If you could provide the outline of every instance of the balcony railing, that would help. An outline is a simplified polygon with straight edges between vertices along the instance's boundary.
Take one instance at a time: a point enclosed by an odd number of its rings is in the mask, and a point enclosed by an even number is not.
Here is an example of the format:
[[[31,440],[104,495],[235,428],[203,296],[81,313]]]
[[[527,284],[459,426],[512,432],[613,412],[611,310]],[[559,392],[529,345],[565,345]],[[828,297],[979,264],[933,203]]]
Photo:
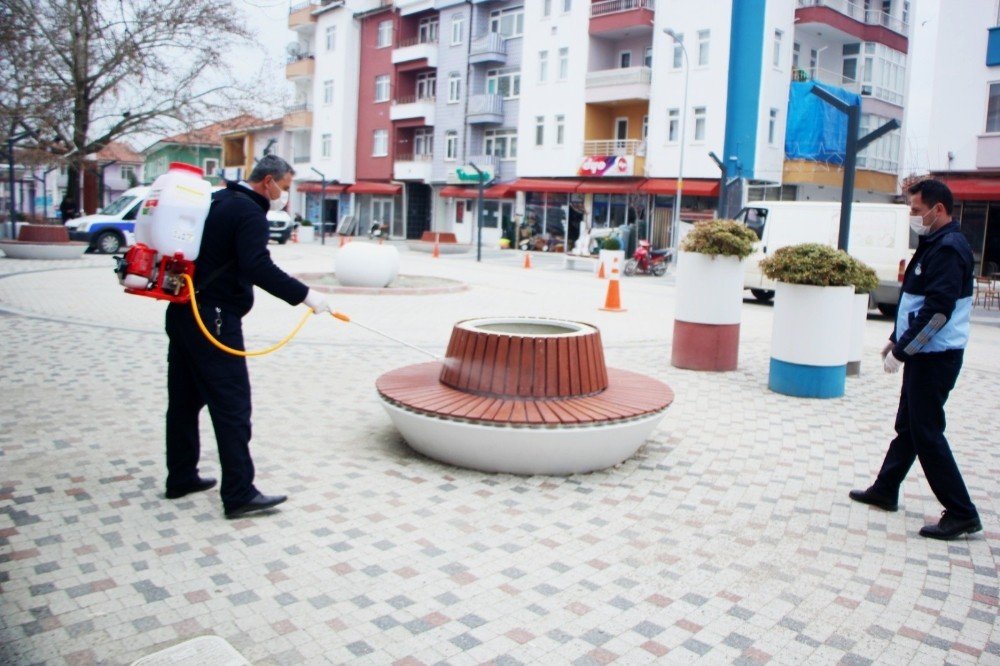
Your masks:
[[[289,14],[293,14],[301,10],[313,7],[319,4],[318,0],[306,0],[290,4]]]
[[[436,100],[436,96],[420,96],[415,95],[409,96],[398,97],[393,100],[393,105],[398,105],[420,103],[425,103],[434,104]]]
[[[867,8],[861,3],[850,0],[797,0],[797,6],[801,8],[810,7],[826,7],[862,23],[881,26],[905,36],[908,32],[908,24],[900,19],[892,16],[878,9]]]
[[[903,94],[884,87],[875,85],[871,82],[862,81],[846,77],[840,72],[818,68],[807,70],[799,69],[792,70],[792,81],[805,81],[812,80],[841,88],[850,92],[877,99],[899,106],[903,104]],[[872,73],[874,79],[876,73]]]
[[[621,86],[626,85],[651,85],[651,67],[630,67],[587,72],[585,87]]]
[[[297,155],[293,157],[293,164],[301,164],[310,162],[311,158],[309,154],[303,155]]]
[[[480,94],[470,96],[468,102],[468,108],[467,115],[503,115],[503,97],[498,94]]]
[[[470,44],[469,59],[472,64],[488,62],[506,62],[506,51],[505,42],[501,34],[491,32],[474,38]]]
[[[634,10],[644,9],[655,11],[654,0],[602,0],[591,5],[590,16],[592,18],[617,13]]]
[[[642,140],[590,140],[583,142],[583,154],[589,156],[603,155],[626,156],[645,156],[646,152],[646,142]]]
[[[311,103],[307,102],[296,102],[296,103],[289,105],[285,107],[285,113],[290,114],[305,111],[311,111]]]
[[[437,46],[438,42],[438,39],[429,39],[418,36],[399,40],[397,48],[402,48],[424,44]]]
[[[432,153],[396,153],[395,157],[395,161],[400,162],[432,162],[434,158]]]

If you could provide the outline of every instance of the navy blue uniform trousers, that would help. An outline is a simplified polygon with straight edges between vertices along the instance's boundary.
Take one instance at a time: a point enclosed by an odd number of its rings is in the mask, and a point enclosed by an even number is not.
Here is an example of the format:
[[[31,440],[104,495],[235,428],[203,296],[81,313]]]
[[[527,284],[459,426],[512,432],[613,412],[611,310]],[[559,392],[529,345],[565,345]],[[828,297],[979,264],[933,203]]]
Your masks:
[[[168,405],[166,423],[167,488],[182,488],[193,484],[198,477],[198,463],[200,455],[199,412],[207,405],[214,429],[222,473],[220,492],[225,509],[241,506],[255,497],[258,491],[253,485],[254,467],[249,448],[251,436],[251,390],[245,358],[225,353],[212,345],[197,326],[190,304],[172,304],[167,308],[165,328],[169,339],[168,358]],[[241,317],[222,311],[221,316],[221,334],[214,336],[223,344],[236,349],[244,350]],[[216,308],[199,303],[203,320],[210,331],[216,333]]]
[[[914,461],[918,459],[933,493],[942,506],[955,518],[966,519],[978,516],[944,434],[946,423],[944,405],[957,379],[963,362],[964,350],[950,350],[941,352],[915,354],[904,364],[901,394],[895,424],[896,436],[891,443],[873,488],[880,494],[892,498],[898,497],[899,489]]]

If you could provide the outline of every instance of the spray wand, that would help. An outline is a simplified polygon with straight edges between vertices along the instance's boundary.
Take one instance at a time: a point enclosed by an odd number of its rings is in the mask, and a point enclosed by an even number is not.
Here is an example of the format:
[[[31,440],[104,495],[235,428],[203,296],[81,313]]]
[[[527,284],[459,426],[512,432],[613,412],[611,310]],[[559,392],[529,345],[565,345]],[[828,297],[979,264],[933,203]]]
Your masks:
[[[346,323],[351,323],[382,337],[415,350],[436,360],[443,360],[441,357],[415,345],[389,335],[384,332],[353,320],[348,315],[338,312],[331,312],[331,316]]]

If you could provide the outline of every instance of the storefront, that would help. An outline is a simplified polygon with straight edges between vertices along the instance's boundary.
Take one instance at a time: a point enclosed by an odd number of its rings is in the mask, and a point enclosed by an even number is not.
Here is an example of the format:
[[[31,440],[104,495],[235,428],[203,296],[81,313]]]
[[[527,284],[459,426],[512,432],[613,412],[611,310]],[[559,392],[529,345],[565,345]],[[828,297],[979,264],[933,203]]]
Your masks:
[[[971,245],[975,261],[975,275],[991,277],[1000,273],[1000,175],[994,176],[971,175],[966,177],[956,176],[952,174],[931,174],[948,185],[954,196],[953,219],[959,222],[962,231]]]
[[[435,225],[439,230],[454,232],[459,243],[475,243],[477,238],[478,200],[479,193],[477,187],[469,187],[448,185],[440,189],[437,194],[443,203],[444,217],[444,225]],[[498,247],[501,237],[512,237],[514,213],[514,194],[505,183],[484,188],[482,241],[485,246]]]
[[[346,185],[326,183],[325,189],[321,182],[311,181],[295,182],[295,191],[299,196],[298,200],[293,202],[293,214],[309,221],[318,228],[322,217],[327,233],[333,233],[342,215],[350,215],[350,197],[345,194]]]
[[[402,186],[397,184],[372,181],[362,181],[347,187],[346,192],[352,196],[351,219],[345,220],[343,214],[339,228],[342,233],[353,235],[367,235],[374,227],[378,227],[391,238],[398,239],[406,238],[406,222]]]

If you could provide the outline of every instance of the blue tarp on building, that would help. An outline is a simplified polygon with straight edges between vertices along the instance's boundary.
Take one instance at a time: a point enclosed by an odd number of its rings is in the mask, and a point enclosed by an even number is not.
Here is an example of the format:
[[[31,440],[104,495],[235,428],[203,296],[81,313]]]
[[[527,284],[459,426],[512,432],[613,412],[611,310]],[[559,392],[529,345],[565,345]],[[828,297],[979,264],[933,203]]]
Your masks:
[[[792,82],[790,90],[785,143],[786,159],[800,159],[838,164],[844,163],[848,116],[810,92],[815,85],[849,104],[860,106],[861,96],[837,87],[812,81],[802,82]]]

